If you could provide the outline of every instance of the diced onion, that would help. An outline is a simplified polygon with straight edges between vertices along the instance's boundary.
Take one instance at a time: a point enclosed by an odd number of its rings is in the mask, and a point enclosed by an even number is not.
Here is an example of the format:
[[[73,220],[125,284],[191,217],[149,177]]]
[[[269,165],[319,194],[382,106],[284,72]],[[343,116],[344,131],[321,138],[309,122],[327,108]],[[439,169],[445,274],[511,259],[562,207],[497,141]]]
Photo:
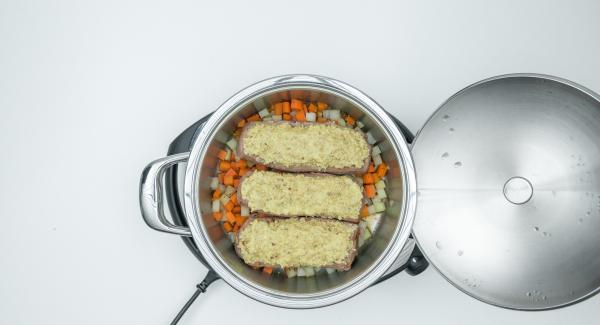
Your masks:
[[[298,268],[297,271],[297,275],[298,277],[302,277],[306,276],[306,273],[304,268]]]
[[[387,197],[385,189],[381,189],[383,190],[377,190],[377,193],[375,199],[377,199],[382,200],[387,198]]]
[[[358,128],[361,129],[365,126],[364,125],[360,120],[356,122]]]
[[[384,202],[380,201],[375,201],[373,207],[374,205],[375,211],[376,212],[384,212],[386,208]]]
[[[280,115],[273,115],[272,118],[273,121],[280,121],[282,120],[282,116]]]
[[[336,270],[333,268],[325,268],[326,272],[329,274],[335,273]]]
[[[375,186],[377,190],[377,191],[384,190],[386,186],[384,180],[379,180],[375,185]]]
[[[341,119],[337,119],[338,125],[342,126],[346,126],[346,123],[343,119],[339,118]]]
[[[368,227],[372,233],[375,232],[379,225],[381,221],[382,215],[381,213],[377,213],[369,216],[365,219],[366,222]]]
[[[307,277],[311,277],[315,275],[314,269],[310,267],[308,268],[304,268],[305,270],[305,276]]]
[[[264,119],[266,117],[270,115],[269,111],[265,108],[265,109],[260,110],[258,113],[260,117]]]
[[[234,187],[230,186],[226,186],[224,193],[224,195],[228,196],[229,198],[235,191],[236,193],[236,189]]]
[[[297,274],[295,269],[291,268],[287,269],[285,270],[287,271],[285,271],[288,278],[291,278],[296,276]]]
[[[375,155],[371,158],[373,158],[373,162],[375,167],[379,166],[382,162],[382,159],[380,155]]]
[[[308,112],[307,114],[306,112],[306,121],[311,122],[315,122],[316,120],[316,113],[312,112]]]
[[[241,216],[248,216],[250,215],[250,211],[248,206],[242,205],[241,208],[241,213],[240,211]]]
[[[380,146],[373,146],[372,149],[372,156],[379,155],[381,152],[380,148],[378,147]]]
[[[210,187],[211,190],[216,190],[219,185],[219,181],[217,177],[213,177],[211,180]]]
[[[368,207],[368,211],[369,215],[375,214],[376,212],[374,205],[369,205]]]
[[[367,142],[371,145],[373,145],[377,142],[370,131],[366,133],[367,138]]]
[[[228,202],[230,197],[228,196],[223,194],[220,199],[219,201],[220,201],[223,206],[225,206]]]
[[[215,213],[220,211],[220,202],[219,200],[215,200],[213,201],[212,202],[212,212]]]
[[[324,117],[331,120],[336,120],[341,119],[341,112],[338,110],[324,110],[323,113],[323,117]]]
[[[231,153],[232,151],[230,149],[226,148],[226,153],[225,160],[229,160],[231,157]]]
[[[236,151],[237,147],[237,140],[235,138],[231,138],[226,144],[232,151]]]

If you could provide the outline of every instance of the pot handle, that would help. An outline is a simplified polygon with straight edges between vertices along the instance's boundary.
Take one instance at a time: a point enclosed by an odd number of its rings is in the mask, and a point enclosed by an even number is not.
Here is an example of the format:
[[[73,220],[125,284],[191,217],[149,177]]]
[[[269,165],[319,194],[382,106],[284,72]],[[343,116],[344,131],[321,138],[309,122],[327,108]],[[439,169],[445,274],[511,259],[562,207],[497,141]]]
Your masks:
[[[155,160],[148,164],[144,169],[141,176],[140,185],[140,206],[143,218],[149,227],[159,231],[183,236],[192,237],[191,232],[189,228],[175,225],[166,219],[164,214],[163,195],[163,177],[167,169],[172,166],[181,162],[187,161],[189,157],[189,152],[184,152]]]

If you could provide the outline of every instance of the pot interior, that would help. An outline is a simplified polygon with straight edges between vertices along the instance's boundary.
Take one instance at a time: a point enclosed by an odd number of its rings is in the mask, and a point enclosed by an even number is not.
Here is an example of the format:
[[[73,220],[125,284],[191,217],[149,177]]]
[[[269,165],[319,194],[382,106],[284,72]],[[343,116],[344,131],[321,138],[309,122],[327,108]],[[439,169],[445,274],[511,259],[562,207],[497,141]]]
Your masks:
[[[266,291],[287,296],[307,297],[334,290],[358,279],[372,268],[384,254],[402,223],[404,211],[405,193],[403,181],[403,170],[399,154],[390,141],[390,135],[384,129],[378,118],[360,106],[360,104],[344,94],[331,89],[323,89],[310,86],[276,89],[258,94],[233,108],[221,120],[201,163],[198,193],[200,202],[201,220],[213,250],[230,269],[245,281]],[[362,130],[371,132],[382,152],[381,156],[389,166],[386,188],[389,200],[382,223],[370,241],[362,247],[350,271],[329,273],[322,270],[313,277],[299,277],[287,278],[284,273],[277,275],[268,275],[248,266],[236,255],[231,242],[218,222],[212,218],[210,181],[215,175],[218,162],[217,154],[231,136],[239,121],[276,102],[287,101],[293,98],[308,101],[317,101],[326,102],[332,109],[339,109],[350,114],[366,126]]]

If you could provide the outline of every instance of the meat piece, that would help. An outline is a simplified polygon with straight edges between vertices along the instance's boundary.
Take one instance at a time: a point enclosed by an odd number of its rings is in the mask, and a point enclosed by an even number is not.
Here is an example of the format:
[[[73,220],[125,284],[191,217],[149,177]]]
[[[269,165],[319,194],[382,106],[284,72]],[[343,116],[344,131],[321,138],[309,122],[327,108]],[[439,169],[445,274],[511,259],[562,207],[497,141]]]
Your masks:
[[[287,122],[255,122],[249,123],[244,127],[240,136],[237,155],[242,158],[280,170],[296,172],[322,172],[338,174],[365,173],[368,168],[371,152],[371,147],[367,142],[365,134],[360,130],[344,127],[331,123],[326,124]]]
[[[359,222],[360,212],[364,199],[361,186],[355,180],[353,176],[341,176],[325,174],[304,174],[282,173],[271,171],[256,171],[246,174],[241,180],[237,197],[243,204],[248,206],[251,212],[261,212],[268,215],[274,215],[287,217],[302,216],[315,216],[336,219],[353,222]]]
[[[333,220],[314,218],[257,218],[253,216],[242,226],[236,236],[235,243],[236,253],[243,259],[245,263],[254,267],[280,267],[284,268],[297,267],[327,267],[342,270],[349,270],[357,252],[357,240],[359,227],[355,224]]]

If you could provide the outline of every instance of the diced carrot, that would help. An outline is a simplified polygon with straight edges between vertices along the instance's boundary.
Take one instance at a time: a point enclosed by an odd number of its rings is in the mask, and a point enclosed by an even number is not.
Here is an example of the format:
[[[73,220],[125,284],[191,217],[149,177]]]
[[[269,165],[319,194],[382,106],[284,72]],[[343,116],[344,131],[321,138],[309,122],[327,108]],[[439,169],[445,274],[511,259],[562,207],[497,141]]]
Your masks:
[[[282,102],[282,112],[285,113],[290,113],[291,111],[290,102]]]
[[[237,128],[233,133],[233,137],[237,139],[239,139],[239,137],[241,134],[242,129],[241,128]]]
[[[274,115],[281,115],[283,112],[283,104],[281,102],[273,105],[274,109],[273,110]]]
[[[238,202],[237,193],[233,193],[233,194],[230,198],[230,202],[233,202],[234,205],[238,204]]]
[[[213,215],[214,220],[216,221],[220,221],[222,217],[221,212],[214,212]]]
[[[234,182],[234,177],[232,176],[225,175],[223,178],[223,183],[224,185],[228,185],[233,186]]]
[[[308,111],[308,106],[305,104],[303,104],[303,109],[302,109],[306,114]]]
[[[235,178],[233,182],[234,182],[233,185],[235,188],[238,188],[240,183],[240,179],[239,178]]]
[[[387,173],[388,167],[385,163],[381,163],[378,167],[377,170],[377,175],[381,178],[383,178],[386,174]]]
[[[318,117],[317,120],[318,123],[326,123],[328,120],[326,118],[322,117]]]
[[[308,112],[317,112],[317,106],[315,104],[311,103],[310,103],[308,107]]]
[[[322,111],[326,109],[327,109],[328,105],[328,104],[323,102],[319,102],[318,101],[317,106],[318,111]]]
[[[239,169],[246,168],[247,166],[247,161],[243,159],[240,159],[237,163]]]
[[[233,168],[232,168],[228,170],[227,171],[225,174],[225,176],[229,176],[233,177],[237,176],[237,174]]]
[[[245,118],[244,120],[243,118],[242,120],[238,122],[237,127],[239,128],[243,128],[245,126],[246,122]]]
[[[223,184],[224,180],[224,174],[222,173],[220,173],[216,176],[218,177],[219,183]]]
[[[378,175],[379,174],[374,173],[370,175],[374,176],[373,177],[374,184],[378,182],[379,182],[380,178],[381,179]]]
[[[240,215],[236,215],[235,217],[236,223],[237,224],[243,225],[246,220],[246,217],[244,217]]]
[[[220,198],[221,196],[221,192],[220,188],[218,188],[213,192],[212,196],[213,200],[216,200]]]
[[[364,218],[368,216],[369,214],[369,210],[367,205],[366,205],[362,207],[360,211],[360,216]]]
[[[224,150],[219,150],[218,154],[218,158],[221,160],[226,160],[227,152]]]
[[[241,227],[242,226],[236,223],[233,228],[233,232],[236,233],[238,232]]]
[[[221,161],[219,165],[219,169],[222,171],[226,171],[230,169],[231,168],[231,164],[227,161]]]
[[[231,212],[233,209],[235,205],[235,203],[230,200],[230,201],[227,202],[224,206],[225,210],[229,212]]]
[[[261,164],[257,164],[255,165],[257,170],[259,170],[263,171],[267,170],[267,167],[265,165]]]
[[[230,211],[228,211],[226,212],[226,216],[227,222],[228,222],[232,224],[235,223],[235,218],[234,214]]]
[[[375,168],[373,163],[371,162],[368,168],[368,172],[371,173],[375,172]]]
[[[294,110],[299,111],[303,110],[303,102],[300,100],[296,99],[292,99],[291,102],[291,109]]]
[[[241,168],[240,169],[238,172],[238,173],[240,177],[244,176],[247,172],[247,168],[245,167]],[[234,181],[235,183],[235,180]]]
[[[368,198],[372,198],[376,196],[376,190],[374,185],[370,184],[364,186],[366,195]]]
[[[236,205],[236,207],[235,205],[232,211],[235,214],[240,214],[241,212],[241,207],[240,205]]]
[[[367,173],[363,175],[363,183],[366,184],[374,184],[375,182],[372,173]]]
[[[234,229],[233,228],[231,224],[227,222],[226,221],[223,225],[225,232],[229,233],[230,232]]]
[[[262,272],[267,274],[271,275],[273,271],[273,268],[269,267],[263,267],[263,268]]]
[[[296,116],[296,120],[301,122],[305,122],[306,120],[306,115],[304,111],[300,110],[301,111],[297,111]]]
[[[287,121],[291,120],[291,115],[289,114],[283,114],[283,115],[282,119]]]
[[[256,114],[255,114],[251,116],[246,119],[248,122],[255,121],[260,121],[261,119],[260,115]]]
[[[352,126],[356,125],[355,124],[355,120],[352,116],[348,115],[344,118],[346,122],[346,123]]]

